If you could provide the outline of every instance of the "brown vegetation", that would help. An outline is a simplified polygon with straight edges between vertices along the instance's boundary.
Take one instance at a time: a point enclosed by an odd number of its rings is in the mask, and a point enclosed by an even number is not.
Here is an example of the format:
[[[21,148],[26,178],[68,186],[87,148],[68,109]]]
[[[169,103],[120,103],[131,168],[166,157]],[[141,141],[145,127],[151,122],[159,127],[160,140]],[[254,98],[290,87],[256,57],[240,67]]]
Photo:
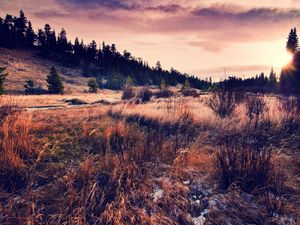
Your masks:
[[[296,196],[300,195],[299,182],[299,154],[297,142],[299,135],[299,115],[288,110],[276,115],[270,113],[266,108],[285,109],[287,99],[267,99],[259,97],[236,104],[232,95],[222,93],[217,99],[217,103],[229,102],[226,106],[226,117],[222,118],[206,104],[208,96],[165,99],[154,99],[144,104],[134,104],[130,102],[124,102],[114,105],[90,105],[52,110],[39,110],[23,111],[14,105],[8,106],[3,103],[1,107],[1,134],[0,219],[0,224],[170,224],[296,224],[299,216],[299,203]],[[255,129],[249,122],[249,111],[259,118]],[[227,110],[235,113],[235,117],[230,117]],[[255,107],[264,101],[264,107]],[[288,133],[283,131],[286,127],[290,128]]]

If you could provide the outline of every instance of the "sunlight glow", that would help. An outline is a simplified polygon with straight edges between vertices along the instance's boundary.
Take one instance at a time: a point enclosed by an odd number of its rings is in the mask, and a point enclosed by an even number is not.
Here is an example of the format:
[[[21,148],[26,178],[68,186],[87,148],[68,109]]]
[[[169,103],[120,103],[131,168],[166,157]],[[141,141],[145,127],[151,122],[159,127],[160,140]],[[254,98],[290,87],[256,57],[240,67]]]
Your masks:
[[[278,63],[277,65],[281,68],[287,67],[291,63],[293,59],[293,55],[289,52],[285,51],[284,54],[281,54],[278,59]]]

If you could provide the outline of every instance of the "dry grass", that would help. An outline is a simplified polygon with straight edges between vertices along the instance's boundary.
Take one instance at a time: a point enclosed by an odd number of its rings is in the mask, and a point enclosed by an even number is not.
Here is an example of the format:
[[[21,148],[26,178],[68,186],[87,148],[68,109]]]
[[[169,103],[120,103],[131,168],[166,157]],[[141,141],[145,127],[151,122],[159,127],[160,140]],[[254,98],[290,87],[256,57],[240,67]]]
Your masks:
[[[246,113],[246,105],[241,102],[232,115],[222,119],[215,115],[205,104],[207,96],[196,98],[180,98],[154,99],[144,104],[122,103],[114,105],[88,105],[84,107],[67,108],[52,110],[31,110],[6,116],[1,126],[1,155],[1,170],[8,174],[0,179],[12,176],[17,179],[1,180],[4,185],[0,189],[0,224],[245,224],[249,223],[262,224],[297,224],[299,215],[299,160],[298,141],[299,135],[299,116],[277,108],[281,100],[272,97],[265,100],[269,111],[264,113],[255,127],[249,124],[249,119]],[[34,100],[25,95],[23,105],[39,105],[38,101],[48,104],[56,104],[67,96],[37,96]],[[216,159],[228,161],[234,153],[234,162],[239,164],[233,170],[230,163],[230,176],[222,174],[222,170],[216,175]],[[265,159],[262,154],[253,155],[251,147],[271,149]],[[71,96],[90,102],[99,99],[97,95]],[[227,139],[236,136],[236,144],[233,149],[224,147]],[[231,179],[223,187],[217,178]],[[292,120],[293,127],[287,124],[287,116]],[[243,148],[243,143],[247,143],[249,148]],[[121,93],[116,93],[117,98],[121,99]],[[284,180],[277,176],[282,172]],[[262,176],[267,167],[271,169]],[[292,128],[286,133],[285,127]],[[283,172],[277,168],[284,168]]]

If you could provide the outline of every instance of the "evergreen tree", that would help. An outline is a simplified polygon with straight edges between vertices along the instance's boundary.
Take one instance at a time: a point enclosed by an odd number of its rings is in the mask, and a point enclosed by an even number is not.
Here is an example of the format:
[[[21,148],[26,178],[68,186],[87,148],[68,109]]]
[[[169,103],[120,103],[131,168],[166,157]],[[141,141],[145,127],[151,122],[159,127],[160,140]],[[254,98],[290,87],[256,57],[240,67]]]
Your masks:
[[[27,22],[28,22],[26,17],[25,16],[24,12],[21,9],[19,17],[15,19],[14,26],[14,27],[16,34],[16,38],[15,36],[18,45],[25,45],[26,43],[26,38]]]
[[[57,44],[58,52],[62,53],[63,54],[67,52],[68,48],[68,43],[67,36],[66,32],[64,28],[63,27],[59,35],[57,40]]]
[[[87,84],[87,85],[89,88],[89,93],[97,93],[97,90],[99,87],[97,82],[96,79],[90,79]]]
[[[164,79],[161,79],[160,86],[159,85],[160,89],[165,89],[167,87],[166,83]]]
[[[188,79],[186,79],[182,88],[182,91],[189,91],[191,87],[190,83]]]
[[[5,68],[4,67],[0,67],[0,94],[1,96],[4,92],[4,82],[7,75],[5,72]]]
[[[155,69],[158,71],[162,71],[162,69],[160,61],[157,61]]]
[[[273,69],[272,67],[269,77],[269,84],[271,87],[275,87],[277,81],[276,74]]]
[[[92,60],[96,59],[97,51],[97,45],[95,41],[93,40],[88,47],[87,52],[88,59]]]
[[[25,94],[33,94],[34,92],[34,84],[33,80],[27,80],[25,85],[24,86],[25,90]]]
[[[64,87],[60,77],[55,67],[52,67],[48,76],[47,75],[48,91],[51,94],[62,94],[64,91]]]
[[[38,44],[42,49],[45,48],[46,42],[46,38],[45,33],[41,28],[40,30],[39,28],[37,37],[38,43]]]
[[[28,27],[26,31],[26,44],[30,47],[32,47],[34,45],[36,37],[36,33],[35,35],[33,28],[32,29],[32,25],[30,21],[28,23]]]
[[[286,47],[288,51],[294,54],[297,50],[298,48],[298,38],[296,28],[292,28],[290,32],[288,37],[288,41],[287,42]]]
[[[3,46],[9,48],[14,47],[16,40],[16,35],[14,25],[14,17],[10,15],[6,15],[6,16],[3,22]]]

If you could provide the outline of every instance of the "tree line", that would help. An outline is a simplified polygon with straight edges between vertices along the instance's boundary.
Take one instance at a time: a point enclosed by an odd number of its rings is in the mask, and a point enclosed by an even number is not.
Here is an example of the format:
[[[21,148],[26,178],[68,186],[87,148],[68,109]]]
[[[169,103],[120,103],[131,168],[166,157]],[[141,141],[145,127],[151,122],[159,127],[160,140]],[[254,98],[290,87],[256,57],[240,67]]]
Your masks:
[[[205,90],[211,86],[209,82],[187,74],[183,74],[173,68],[166,70],[162,69],[160,62],[158,61],[155,67],[150,67],[147,62],[139,58],[135,58],[131,53],[125,50],[122,54],[118,51],[115,44],[108,45],[104,42],[98,45],[94,39],[90,44],[85,44],[83,40],[76,37],[73,44],[67,36],[67,31],[63,28],[57,35],[55,30],[47,23],[43,29],[39,29],[35,32],[31,23],[27,18],[21,9],[19,16],[6,15],[4,19],[0,17],[0,47],[13,48],[38,49],[41,57],[45,57],[54,60],[58,61],[65,66],[75,67],[80,66],[82,69],[82,76],[96,78],[97,83],[100,87],[114,89],[122,89],[127,77],[130,77],[135,85],[159,85],[163,79],[167,85],[183,84],[187,79],[192,87]]]
[[[300,54],[298,37],[296,28],[292,28],[288,36],[286,45],[286,49],[292,56],[292,60],[287,66],[283,67],[279,77],[277,77],[275,73],[272,69],[268,77],[263,73],[254,77],[250,78],[243,79],[238,77],[232,76],[214,85],[214,89],[221,89],[231,91],[246,91],[266,93],[281,93],[289,95],[290,94],[300,94]]]

